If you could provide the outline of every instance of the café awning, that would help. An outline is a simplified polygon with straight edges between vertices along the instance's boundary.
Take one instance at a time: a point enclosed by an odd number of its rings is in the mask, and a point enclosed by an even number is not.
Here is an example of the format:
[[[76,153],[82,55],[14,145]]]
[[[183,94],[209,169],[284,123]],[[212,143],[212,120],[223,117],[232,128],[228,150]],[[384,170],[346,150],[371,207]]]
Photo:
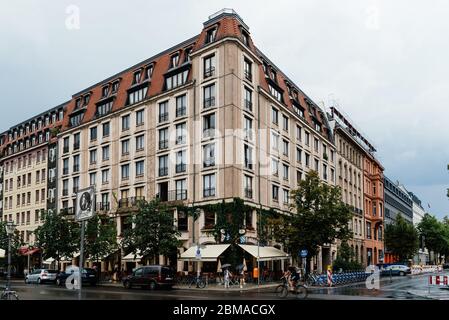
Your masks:
[[[187,250],[181,254],[180,261],[198,261],[215,262],[220,255],[231,245],[229,244],[212,244],[208,245],[200,245],[200,257],[198,260],[196,253],[197,249],[196,245],[191,247]]]
[[[40,251],[40,248],[32,248],[26,247],[22,247],[20,248],[19,249],[19,254],[25,256],[34,255],[32,254],[36,253]]]
[[[240,247],[251,255],[256,258],[259,257],[259,261],[265,261],[280,260],[289,259],[290,255],[284,252],[283,251],[271,246],[259,246],[259,250],[257,245],[245,245],[239,244]]]

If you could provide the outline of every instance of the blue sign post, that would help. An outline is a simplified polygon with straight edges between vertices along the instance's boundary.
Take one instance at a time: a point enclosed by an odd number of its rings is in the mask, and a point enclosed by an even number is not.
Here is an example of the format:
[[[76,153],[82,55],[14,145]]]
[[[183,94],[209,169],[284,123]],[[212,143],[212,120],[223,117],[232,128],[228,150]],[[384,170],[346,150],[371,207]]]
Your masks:
[[[303,258],[306,258],[308,254],[308,251],[305,249],[304,249],[299,252],[299,256]]]

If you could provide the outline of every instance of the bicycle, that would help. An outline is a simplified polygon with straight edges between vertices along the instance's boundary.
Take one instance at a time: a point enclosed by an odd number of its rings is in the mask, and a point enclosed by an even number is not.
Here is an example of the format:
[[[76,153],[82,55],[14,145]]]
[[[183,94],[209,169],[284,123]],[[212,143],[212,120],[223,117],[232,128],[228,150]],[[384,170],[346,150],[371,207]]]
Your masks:
[[[292,291],[291,288],[286,278],[283,276],[281,279],[283,283],[277,286],[275,290],[276,295],[281,298],[285,298],[287,297],[289,293],[291,293],[295,294],[297,299],[306,299],[308,295],[308,293],[307,286],[297,282]]]
[[[12,291],[8,289],[6,289],[1,293],[0,300],[19,300],[19,298],[16,292],[17,291]]]
[[[202,289],[206,287],[206,282],[201,278],[203,277],[194,276],[189,282],[189,287],[190,289],[192,285],[196,285],[197,288],[201,288]]]

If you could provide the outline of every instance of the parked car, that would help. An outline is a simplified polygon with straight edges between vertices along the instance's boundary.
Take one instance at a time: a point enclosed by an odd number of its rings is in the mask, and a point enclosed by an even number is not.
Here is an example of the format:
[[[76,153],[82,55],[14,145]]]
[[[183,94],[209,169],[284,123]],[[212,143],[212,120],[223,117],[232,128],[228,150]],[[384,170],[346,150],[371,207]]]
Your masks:
[[[449,269],[449,263],[445,263],[444,265],[443,263],[443,269],[446,269],[444,270]]]
[[[389,276],[390,275],[395,275],[404,276],[408,274],[411,274],[411,268],[405,265],[390,265],[381,270],[381,275]]]
[[[58,270],[44,269],[36,269],[30,273],[26,275],[25,279],[25,283],[35,283],[39,284],[47,282],[55,283],[58,272]]]
[[[56,278],[56,285],[61,286],[65,284],[68,277],[72,275],[76,276],[74,277],[79,277],[79,268],[77,267],[67,267],[65,271],[63,272],[58,273],[57,277]],[[82,282],[83,284],[87,283],[91,285],[91,286],[95,286],[98,282],[98,275],[95,269],[89,268],[83,268],[82,275]]]
[[[134,270],[132,274],[128,276],[123,279],[123,283],[124,287],[128,289],[134,287],[148,287],[153,290],[159,287],[164,287],[171,288],[174,284],[174,278],[175,272],[173,268],[169,266],[157,265],[146,266],[140,267]]]

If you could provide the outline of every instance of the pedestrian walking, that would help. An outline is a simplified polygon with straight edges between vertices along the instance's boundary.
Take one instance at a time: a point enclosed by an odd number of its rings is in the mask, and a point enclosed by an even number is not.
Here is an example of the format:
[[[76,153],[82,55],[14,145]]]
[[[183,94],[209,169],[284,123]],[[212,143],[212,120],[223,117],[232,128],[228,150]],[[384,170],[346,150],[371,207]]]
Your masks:
[[[224,271],[224,282],[225,288],[229,288],[230,278],[232,275],[228,268],[227,267]]]

